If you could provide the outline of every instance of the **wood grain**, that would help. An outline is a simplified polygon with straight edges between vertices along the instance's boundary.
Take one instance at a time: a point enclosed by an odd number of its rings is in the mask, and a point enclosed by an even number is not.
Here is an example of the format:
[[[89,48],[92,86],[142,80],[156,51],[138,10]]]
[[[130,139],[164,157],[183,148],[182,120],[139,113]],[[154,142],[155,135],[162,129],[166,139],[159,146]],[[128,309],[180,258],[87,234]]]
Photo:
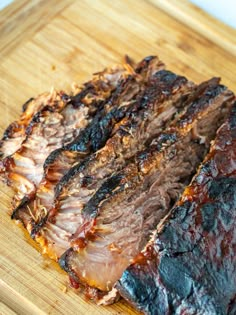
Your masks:
[[[81,82],[88,79],[91,75],[109,65],[121,62],[126,53],[138,61],[145,56],[158,54],[171,70],[186,75],[189,79],[199,82],[214,76],[221,76],[223,83],[236,91],[235,31],[214,20],[185,1],[137,0],[118,0],[114,1],[104,0],[87,0],[75,1],[65,0],[35,1],[18,0],[0,13],[0,89],[1,93],[0,104],[0,131],[2,132],[11,121],[17,118],[21,110],[21,105],[30,97],[54,87],[61,89],[70,90],[71,82]],[[50,261],[41,255],[37,245],[27,236],[25,232],[11,221],[8,214],[12,192],[10,188],[0,185],[0,225],[0,311],[10,314],[10,312],[26,315],[39,314],[91,314],[96,315],[107,314],[139,314],[123,301],[111,307],[97,307],[92,302],[84,300],[80,292],[72,290],[69,286],[66,274],[60,270],[56,263]]]
[[[46,0],[35,0],[31,1],[25,0],[17,0],[11,5],[3,9],[0,15],[0,32],[1,36],[0,43],[0,53],[1,59],[6,56],[13,51],[19,44],[24,43],[29,39],[37,32],[41,30],[44,26],[50,23],[51,19],[71,4],[73,0],[50,0],[50,6]]]
[[[177,0],[167,0],[169,1],[161,0],[148,0],[153,4],[165,12],[184,24],[194,30],[201,35],[219,46],[229,53],[236,56],[236,30],[224,24],[220,21],[210,16],[202,10],[193,4],[190,3],[186,0],[179,1]],[[201,22],[204,20],[204,23]]]
[[[6,305],[1,302],[0,303],[0,315],[15,315],[17,314]]]

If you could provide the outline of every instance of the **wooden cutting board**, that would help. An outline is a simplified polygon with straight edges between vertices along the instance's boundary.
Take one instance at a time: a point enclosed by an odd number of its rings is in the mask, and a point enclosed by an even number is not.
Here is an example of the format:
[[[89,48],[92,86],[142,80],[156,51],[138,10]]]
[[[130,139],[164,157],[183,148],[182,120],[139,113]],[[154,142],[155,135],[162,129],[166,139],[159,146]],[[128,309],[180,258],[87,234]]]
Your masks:
[[[121,62],[126,53],[137,61],[145,56],[158,54],[171,70],[184,75],[197,82],[216,76],[222,77],[222,82],[236,91],[236,31],[215,20],[184,0],[180,1],[152,0],[148,1],[138,0],[82,0],[78,1],[66,0],[36,0],[32,1],[18,0],[0,12],[0,128],[1,134],[9,123],[18,117],[23,103],[29,98],[49,89],[53,86],[58,89],[70,89],[71,82],[82,82],[90,78],[91,74],[100,70],[109,65]],[[25,315],[50,314],[96,314],[139,314],[123,301],[109,307],[98,307],[89,301],[85,301],[82,295],[69,287],[67,277],[56,264],[41,256],[37,247],[24,231],[11,221],[8,215],[12,191],[1,184],[0,192],[0,314],[21,314]]]

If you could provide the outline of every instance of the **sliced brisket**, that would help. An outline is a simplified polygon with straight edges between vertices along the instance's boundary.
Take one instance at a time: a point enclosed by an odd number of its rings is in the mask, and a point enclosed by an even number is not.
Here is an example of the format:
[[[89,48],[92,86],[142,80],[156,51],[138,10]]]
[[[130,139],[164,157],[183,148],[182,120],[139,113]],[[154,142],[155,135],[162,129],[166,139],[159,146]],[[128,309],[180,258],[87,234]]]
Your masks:
[[[124,117],[126,112],[136,95],[144,89],[145,85],[156,72],[164,67],[163,63],[156,57],[147,57],[139,63],[136,70],[129,68],[130,71],[128,76],[119,81],[118,85],[110,97],[103,105],[103,106],[94,118],[94,119],[78,138],[64,147],[52,152],[46,160],[44,165],[45,173],[45,179],[47,180],[58,181],[71,167],[74,163],[79,161],[92,152],[95,152],[102,147],[110,136],[114,125]]]
[[[34,198],[35,190],[42,178],[43,172],[43,164],[48,155],[54,150],[70,142],[79,135],[82,129],[86,127],[89,122],[96,111],[100,109],[99,106],[102,101],[110,95],[120,77],[125,71],[125,69],[116,68],[108,70],[102,74],[97,75],[89,82],[85,84],[77,95],[70,97],[62,95],[61,99],[54,108],[46,106],[36,114],[27,128],[27,137],[23,142],[21,148],[17,150],[14,154],[6,158],[2,162],[2,172],[4,177],[7,178],[8,184],[15,189],[16,193],[13,207],[20,205],[27,200],[31,200]]]
[[[180,200],[167,217],[158,225],[156,234],[142,253],[135,258],[133,263],[123,274],[116,287],[122,295],[138,309],[147,314],[153,315],[182,314],[221,315],[235,315],[236,305],[236,239],[235,235],[236,219],[236,103],[235,103],[229,118],[218,131],[216,139],[212,144],[211,149],[190,185],[185,190]]]
[[[183,78],[165,70],[156,73],[149,84],[144,91],[133,104],[125,118],[114,127],[113,135],[102,149],[86,158],[83,162],[76,165],[63,177],[56,187],[57,195],[60,194],[57,200],[57,203],[53,209],[48,211],[46,224],[42,224],[43,219],[33,229],[32,233],[35,237],[44,247],[44,251],[49,251],[51,256],[59,257],[64,251],[70,247],[70,239],[81,223],[81,210],[94,193],[101,185],[109,175],[123,167],[128,159],[130,159],[136,152],[145,148],[145,144],[153,139],[164,128],[172,121],[176,113],[186,106],[185,98],[194,89],[194,85]],[[60,193],[62,186],[64,190]],[[60,236],[61,240],[55,238]]]
[[[171,127],[152,142],[148,149],[138,154],[133,162],[127,165],[122,171],[118,172],[108,179],[96,192],[83,208],[81,214],[77,213],[81,222],[70,240],[73,250],[69,249],[60,259],[61,266],[76,280],[104,291],[110,291],[114,284],[121,276],[123,271],[128,267],[132,260],[144,247],[161,218],[168,212],[190,180],[209,147],[217,129],[228,112],[233,96],[234,95],[223,86],[218,84],[217,80],[213,79],[196,99],[192,101],[188,108],[175,123],[175,127]],[[65,229],[70,227],[66,225]]]
[[[70,95],[52,90],[26,102],[20,119],[9,126],[0,141],[0,178],[15,190],[12,218],[21,221],[31,235],[51,258],[58,260],[61,267],[69,274],[72,284],[84,286],[89,296],[100,304],[111,304],[121,295],[139,310],[148,315],[168,315],[172,314],[199,315],[235,315],[236,303],[236,103],[234,94],[214,78],[197,86],[185,78],[168,71],[158,57],[150,56],[135,65],[127,59],[124,65],[110,68],[95,74],[92,80],[77,88],[76,93]],[[197,174],[192,178],[198,168]]]
[[[81,161],[90,153],[96,151],[103,146],[112,133],[114,126],[132,109],[135,96],[139,93],[144,90],[146,84],[150,84],[150,80],[154,77],[155,73],[164,66],[157,57],[149,57],[142,61],[137,67],[137,72],[133,70],[132,75],[128,75],[119,82],[117,87],[109,99],[105,101],[101,110],[97,113],[92,121],[73,142],[57,150],[50,154],[45,163],[45,175],[38,189],[35,201],[28,205],[22,208],[17,208],[15,217],[22,220],[29,231],[31,231],[33,225],[37,224],[42,225],[46,214],[53,204],[54,198],[54,188],[57,181],[71,166],[76,161]]]
[[[3,137],[0,142],[0,154],[1,160],[15,153],[20,148],[22,143],[27,135],[26,131],[29,124],[32,119],[36,113],[46,106],[52,108],[54,108],[60,100],[62,95],[65,93],[58,93],[53,90],[52,89],[51,93],[45,93],[40,95],[36,98],[30,98],[22,107],[22,113],[19,119],[15,122],[11,123],[5,131]]]

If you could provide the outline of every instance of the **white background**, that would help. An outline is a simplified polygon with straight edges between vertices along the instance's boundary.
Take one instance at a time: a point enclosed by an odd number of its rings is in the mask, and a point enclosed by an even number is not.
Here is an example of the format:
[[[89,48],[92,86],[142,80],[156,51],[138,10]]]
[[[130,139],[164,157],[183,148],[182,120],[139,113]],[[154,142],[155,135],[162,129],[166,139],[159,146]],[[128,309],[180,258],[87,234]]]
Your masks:
[[[236,28],[236,0],[189,0],[193,3],[197,5],[215,17],[227,24],[235,28]]]
[[[193,3],[197,5],[220,20],[229,25],[235,28],[236,28],[236,0],[189,0]],[[11,0],[0,0],[0,10],[7,5],[13,1]],[[169,0],[164,0],[167,1]],[[180,1],[182,0],[177,0]]]
[[[0,0],[0,10],[6,6],[13,1],[9,0]]]

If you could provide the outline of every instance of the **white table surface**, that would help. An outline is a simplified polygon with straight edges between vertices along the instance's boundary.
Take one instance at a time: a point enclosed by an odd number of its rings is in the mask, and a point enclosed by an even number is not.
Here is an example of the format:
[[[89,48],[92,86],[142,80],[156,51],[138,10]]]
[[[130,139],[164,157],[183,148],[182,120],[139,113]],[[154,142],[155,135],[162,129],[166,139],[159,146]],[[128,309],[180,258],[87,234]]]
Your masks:
[[[236,0],[189,0],[193,3],[197,5],[210,14],[232,27],[236,28]],[[12,2],[14,1],[12,0],[0,0],[0,10]],[[180,1],[182,0],[177,0]]]

